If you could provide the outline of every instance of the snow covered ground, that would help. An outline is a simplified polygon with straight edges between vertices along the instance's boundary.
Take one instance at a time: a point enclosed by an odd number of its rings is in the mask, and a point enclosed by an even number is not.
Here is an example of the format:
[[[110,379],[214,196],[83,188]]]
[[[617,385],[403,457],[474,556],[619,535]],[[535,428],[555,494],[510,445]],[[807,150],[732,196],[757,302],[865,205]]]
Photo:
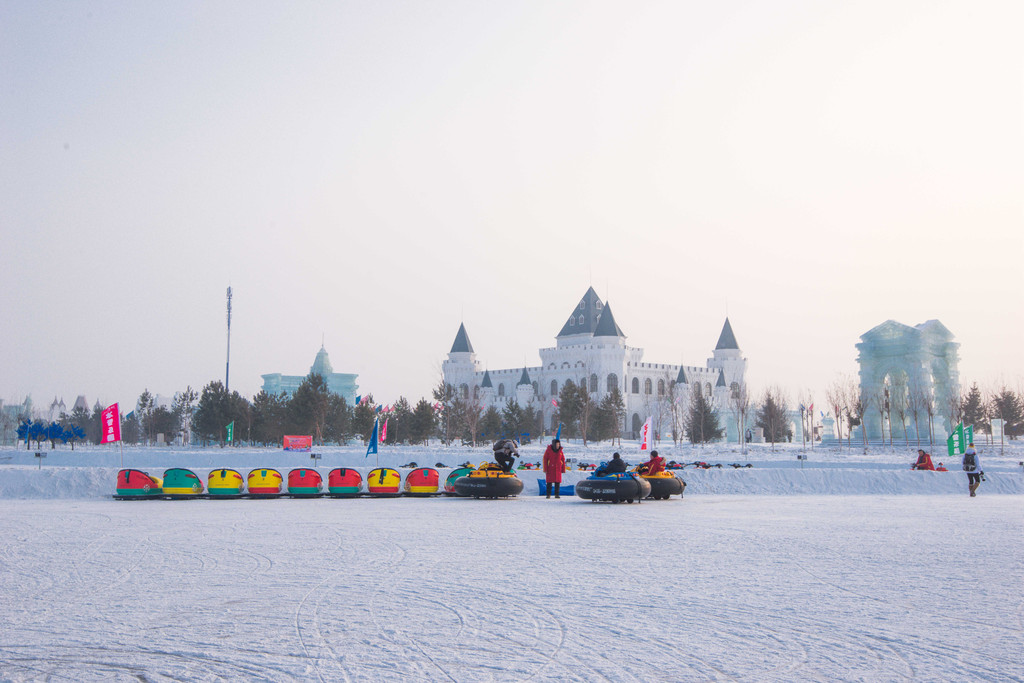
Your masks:
[[[988,480],[974,500],[966,496],[962,473],[909,472],[909,451],[854,454],[817,451],[801,470],[794,451],[750,453],[753,468],[682,472],[690,484],[683,499],[613,505],[529,495],[498,501],[443,499],[110,501],[120,452],[95,449],[50,454],[38,470],[31,452],[0,451],[0,680],[448,680],[452,681],[847,680],[1024,680],[1024,502],[1019,450],[999,457],[981,449]],[[309,456],[275,451],[184,451],[136,449],[124,453],[126,463],[159,475],[166,466],[191,466],[204,478],[212,467],[307,466]],[[381,464],[480,461],[486,452],[417,450],[381,455]],[[319,469],[366,464],[359,449],[325,449]],[[670,459],[738,462],[737,454],[720,447],[689,458],[660,448]]]

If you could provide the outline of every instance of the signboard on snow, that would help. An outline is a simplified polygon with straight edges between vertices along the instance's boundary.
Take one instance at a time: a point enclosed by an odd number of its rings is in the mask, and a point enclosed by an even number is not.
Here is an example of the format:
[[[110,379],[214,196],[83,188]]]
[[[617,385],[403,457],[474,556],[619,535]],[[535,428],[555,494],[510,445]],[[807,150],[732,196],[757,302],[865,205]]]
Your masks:
[[[312,445],[312,435],[283,435],[283,450],[287,451],[310,452]]]

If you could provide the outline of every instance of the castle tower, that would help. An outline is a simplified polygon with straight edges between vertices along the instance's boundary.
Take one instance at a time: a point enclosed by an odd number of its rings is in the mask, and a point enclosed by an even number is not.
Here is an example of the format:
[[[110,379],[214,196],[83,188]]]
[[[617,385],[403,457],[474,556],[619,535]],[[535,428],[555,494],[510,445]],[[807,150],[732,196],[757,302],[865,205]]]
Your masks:
[[[743,358],[735,336],[728,318],[726,318],[722,331],[713,353],[713,357],[707,360],[707,368],[720,370],[722,375],[718,382],[724,382],[724,386],[734,392],[744,385],[747,360]],[[725,403],[718,407],[722,409],[727,407]]]
[[[516,403],[521,407],[526,407],[532,402],[534,394],[533,386],[526,368],[524,366],[522,374],[516,386]]]
[[[460,324],[460,326],[448,357],[442,364],[442,372],[446,382],[454,387],[458,395],[463,398],[467,398],[471,396],[476,381],[475,376],[478,371],[478,364],[475,353],[464,324]]]

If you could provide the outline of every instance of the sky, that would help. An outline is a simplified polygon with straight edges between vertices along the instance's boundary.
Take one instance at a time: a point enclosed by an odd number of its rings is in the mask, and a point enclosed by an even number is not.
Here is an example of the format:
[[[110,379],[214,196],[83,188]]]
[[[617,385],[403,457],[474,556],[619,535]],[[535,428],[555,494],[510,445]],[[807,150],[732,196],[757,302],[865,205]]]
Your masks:
[[[1019,38],[1024,6],[1014,1],[529,2],[216,3],[7,2],[0,4],[0,213],[0,400],[46,403],[57,397],[133,405],[143,389],[166,396],[224,378],[227,349],[225,290],[233,287],[230,387],[252,397],[265,373],[306,374],[323,343],[336,372],[358,373],[359,392],[383,402],[428,396],[463,321],[481,362],[492,369],[535,365],[589,285],[611,305],[629,345],[645,349],[643,361],[704,365],[728,315],[747,362],[750,386],[819,396],[840,376],[855,376],[858,337],[889,318],[911,325],[939,318],[960,342],[960,375],[966,383],[1024,385],[1024,314],[1020,268],[1024,255],[1024,55]]]

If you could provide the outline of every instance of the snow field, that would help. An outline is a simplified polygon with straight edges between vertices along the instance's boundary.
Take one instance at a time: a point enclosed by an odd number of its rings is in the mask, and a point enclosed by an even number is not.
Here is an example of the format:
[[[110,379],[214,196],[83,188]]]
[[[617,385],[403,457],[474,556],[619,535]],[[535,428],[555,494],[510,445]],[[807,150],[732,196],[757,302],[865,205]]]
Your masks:
[[[506,500],[440,499],[204,501],[0,500],[0,600],[5,607],[0,627],[0,678],[7,680],[341,680],[559,681],[742,680],[1021,680],[1024,633],[1024,514],[1019,496],[688,496],[681,500],[612,505],[532,496]]]

